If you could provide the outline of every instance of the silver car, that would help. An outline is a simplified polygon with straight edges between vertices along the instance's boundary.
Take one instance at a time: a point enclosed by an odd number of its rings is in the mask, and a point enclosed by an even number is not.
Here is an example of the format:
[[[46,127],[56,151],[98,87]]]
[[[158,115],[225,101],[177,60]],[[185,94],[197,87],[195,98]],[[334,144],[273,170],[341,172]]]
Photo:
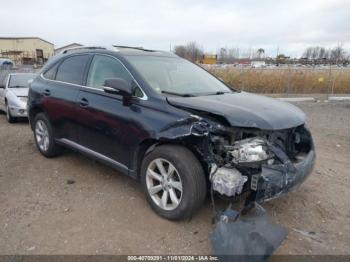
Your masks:
[[[30,73],[12,73],[14,74],[9,74],[4,84],[0,84],[0,109],[6,113],[6,117],[9,123],[15,122],[17,118],[27,117],[27,101],[28,93],[29,89],[28,82],[32,80],[36,77],[36,74]]]

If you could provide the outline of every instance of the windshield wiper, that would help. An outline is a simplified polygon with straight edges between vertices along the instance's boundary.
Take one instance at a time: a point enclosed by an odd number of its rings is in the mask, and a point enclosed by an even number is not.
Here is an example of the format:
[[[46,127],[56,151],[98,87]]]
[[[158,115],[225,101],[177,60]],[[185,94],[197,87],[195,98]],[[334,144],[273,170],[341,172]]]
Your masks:
[[[192,94],[186,94],[186,93],[184,94],[173,92],[162,90],[161,93],[166,94],[174,95],[184,97],[194,97],[194,95]]]
[[[228,93],[233,93],[229,91],[217,91],[212,93],[208,93],[205,95],[222,95]]]

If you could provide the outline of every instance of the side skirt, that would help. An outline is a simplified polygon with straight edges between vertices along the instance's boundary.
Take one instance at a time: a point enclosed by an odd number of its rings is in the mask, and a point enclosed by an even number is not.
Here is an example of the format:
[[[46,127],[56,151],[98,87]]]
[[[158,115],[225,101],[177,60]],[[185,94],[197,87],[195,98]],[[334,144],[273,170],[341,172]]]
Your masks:
[[[136,178],[134,175],[134,171],[129,169],[127,166],[112,159],[104,155],[92,150],[77,143],[68,139],[62,138],[60,139],[56,139],[55,141],[60,145],[70,148],[98,161],[103,163],[124,174]]]

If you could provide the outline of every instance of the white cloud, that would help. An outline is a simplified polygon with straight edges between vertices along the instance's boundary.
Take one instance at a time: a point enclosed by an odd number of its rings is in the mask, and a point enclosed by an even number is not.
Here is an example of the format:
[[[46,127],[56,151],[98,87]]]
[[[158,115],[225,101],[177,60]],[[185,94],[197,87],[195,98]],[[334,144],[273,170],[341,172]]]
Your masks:
[[[348,19],[350,15],[350,2],[339,0],[312,0],[274,1],[270,0],[260,1],[245,0],[237,1],[219,1],[201,0],[195,1],[175,0],[150,0],[146,1],[136,0],[121,1],[111,0],[107,1],[85,0],[69,1],[65,0],[55,1],[33,0],[29,1],[7,0],[2,2],[0,32],[4,36],[39,36],[52,42],[59,46],[73,42],[80,42],[84,44],[91,44],[108,45],[112,44],[133,45],[166,50],[172,45],[185,43],[192,40],[196,41],[208,51],[214,52],[221,46],[233,46],[243,48],[256,48],[263,47],[271,54],[275,54],[277,47],[283,52],[293,55],[299,55],[308,45],[320,45],[330,47],[340,42],[349,49],[350,33]]]

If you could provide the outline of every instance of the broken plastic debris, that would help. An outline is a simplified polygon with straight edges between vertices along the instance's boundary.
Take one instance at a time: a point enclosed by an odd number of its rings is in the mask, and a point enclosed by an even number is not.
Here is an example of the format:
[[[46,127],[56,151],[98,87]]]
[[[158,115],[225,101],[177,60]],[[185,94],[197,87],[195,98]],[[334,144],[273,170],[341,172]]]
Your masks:
[[[216,191],[227,196],[232,196],[239,195],[242,191],[244,183],[249,179],[245,176],[242,176],[242,175],[238,170],[234,168],[229,168],[224,167],[217,169],[215,173],[212,178],[213,188]]]
[[[249,260],[260,261],[264,260],[274,252],[280,245],[287,235],[286,230],[277,224],[274,224],[261,206],[255,203],[255,207],[250,210],[246,215],[237,217],[237,211],[230,209],[226,210],[221,216],[211,237],[214,255],[218,256],[223,255],[220,261],[231,261],[233,255],[239,255],[239,257],[235,257],[235,261],[245,261],[248,256],[254,256],[249,258]]]

